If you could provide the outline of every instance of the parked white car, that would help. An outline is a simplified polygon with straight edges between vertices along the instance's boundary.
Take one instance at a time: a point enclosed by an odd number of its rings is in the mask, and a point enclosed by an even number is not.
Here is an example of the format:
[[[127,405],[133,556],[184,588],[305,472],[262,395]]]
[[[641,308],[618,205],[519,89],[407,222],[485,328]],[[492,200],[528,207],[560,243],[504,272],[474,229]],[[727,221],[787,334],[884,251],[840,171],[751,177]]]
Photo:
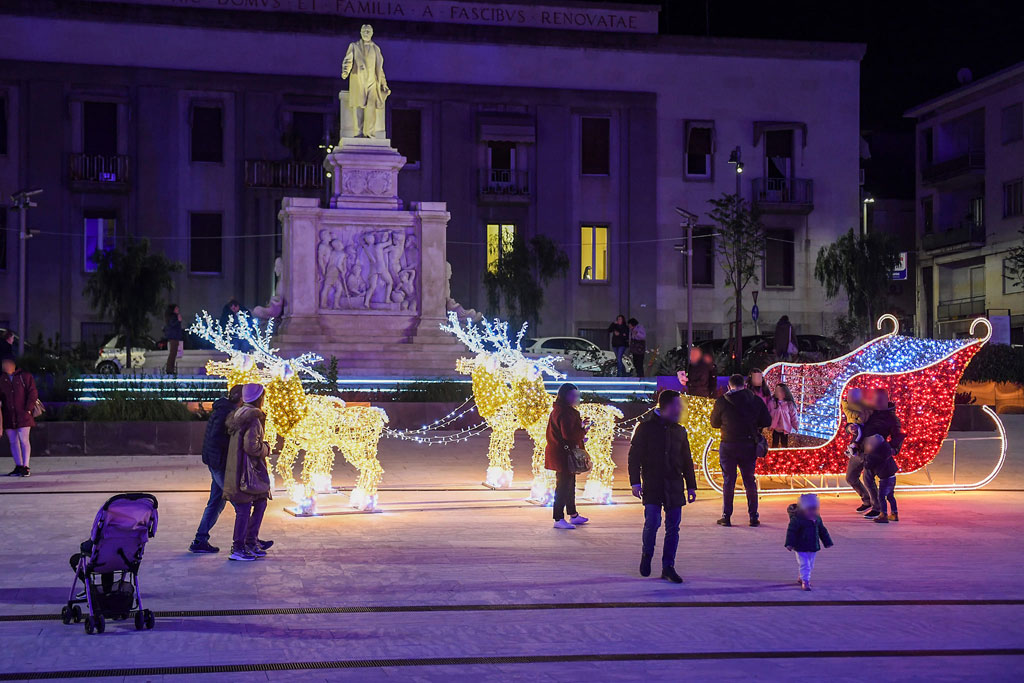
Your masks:
[[[147,336],[139,340],[135,340],[131,351],[132,361],[131,369],[156,371],[166,367],[167,351],[165,344],[159,344]],[[120,336],[114,336],[101,348],[95,366],[96,373],[115,375],[127,371],[127,353]],[[227,355],[211,349],[179,350],[176,366],[179,374],[202,374],[208,360],[225,360]]]
[[[615,356],[613,351],[604,350],[589,340],[578,337],[544,337],[540,338],[524,338],[521,342],[522,349],[525,354],[542,356],[547,355],[565,357],[575,370],[587,372],[599,372],[610,364],[614,368]],[[627,372],[631,373],[633,369],[632,360],[628,353],[622,359]]]

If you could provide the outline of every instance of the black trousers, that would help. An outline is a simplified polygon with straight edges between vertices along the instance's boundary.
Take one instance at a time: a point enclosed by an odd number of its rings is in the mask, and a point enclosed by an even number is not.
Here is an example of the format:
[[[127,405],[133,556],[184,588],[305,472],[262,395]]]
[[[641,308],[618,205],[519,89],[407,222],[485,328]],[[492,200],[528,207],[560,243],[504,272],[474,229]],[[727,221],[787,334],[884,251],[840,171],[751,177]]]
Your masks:
[[[729,518],[732,514],[738,467],[744,485],[749,516],[753,518],[758,518],[758,501],[757,484],[754,472],[756,464],[755,446],[753,442],[740,442],[726,443],[720,444],[720,464],[723,475],[723,516]]]
[[[784,432],[776,430],[772,430],[772,447],[788,447],[788,434]]]
[[[560,471],[556,473],[556,483],[553,507],[553,517],[555,521],[564,519],[566,511],[571,517],[577,515],[577,511],[575,501],[575,493],[576,489],[575,474],[567,471]]]
[[[633,364],[638,378],[644,378],[644,366],[645,354],[640,354],[632,353]]]

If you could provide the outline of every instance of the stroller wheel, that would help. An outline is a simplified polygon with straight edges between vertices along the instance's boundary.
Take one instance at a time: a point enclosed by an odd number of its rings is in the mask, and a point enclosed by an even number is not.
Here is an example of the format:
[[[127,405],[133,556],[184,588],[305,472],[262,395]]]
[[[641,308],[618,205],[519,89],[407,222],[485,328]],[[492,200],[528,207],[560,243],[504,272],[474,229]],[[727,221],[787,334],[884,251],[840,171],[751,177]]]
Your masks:
[[[75,605],[71,607],[71,612],[72,620],[76,623],[81,622],[82,618],[82,611],[79,605]]]
[[[72,615],[71,610],[66,604],[61,611],[61,619],[63,624],[67,625],[72,622]]]
[[[144,618],[145,626],[147,630],[152,630],[155,625],[155,618],[154,613],[150,610],[146,609],[144,612]]]
[[[96,633],[100,634],[104,633],[105,629],[105,621],[104,616],[101,614],[96,616],[95,623],[95,627]]]
[[[136,631],[142,631],[145,627],[145,621],[143,613],[139,611],[134,614],[134,623]]]
[[[93,616],[89,615],[85,617],[84,624],[84,629],[87,634],[92,635],[95,631]]]

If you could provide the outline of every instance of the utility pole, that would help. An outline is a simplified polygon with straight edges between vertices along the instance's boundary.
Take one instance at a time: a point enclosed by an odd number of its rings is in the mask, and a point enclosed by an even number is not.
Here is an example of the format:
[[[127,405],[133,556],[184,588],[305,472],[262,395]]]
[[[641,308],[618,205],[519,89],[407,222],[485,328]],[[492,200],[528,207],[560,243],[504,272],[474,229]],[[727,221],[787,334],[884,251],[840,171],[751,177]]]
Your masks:
[[[11,200],[20,213],[19,244],[18,301],[18,324],[17,332],[21,336],[20,351],[24,355],[27,336],[26,321],[27,293],[26,285],[27,279],[27,241],[32,235],[28,229],[27,222],[27,209],[39,206],[31,198],[42,193],[42,189],[20,190],[11,196]]]
[[[676,212],[685,220],[686,242],[685,247],[687,283],[687,354],[693,346],[693,234],[693,229],[697,220],[698,216],[684,209],[676,207]]]

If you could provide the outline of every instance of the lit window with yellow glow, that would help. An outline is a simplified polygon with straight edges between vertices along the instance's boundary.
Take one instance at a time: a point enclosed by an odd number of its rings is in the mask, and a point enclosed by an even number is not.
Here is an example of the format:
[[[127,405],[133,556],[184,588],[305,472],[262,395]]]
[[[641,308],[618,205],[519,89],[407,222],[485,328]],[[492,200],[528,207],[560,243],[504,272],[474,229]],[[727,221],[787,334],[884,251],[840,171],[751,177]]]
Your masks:
[[[608,236],[609,228],[605,226],[581,226],[581,280],[604,281],[608,279]]]
[[[502,257],[512,251],[515,232],[515,224],[503,224],[491,223],[486,225],[487,268],[489,272],[496,272]]]

